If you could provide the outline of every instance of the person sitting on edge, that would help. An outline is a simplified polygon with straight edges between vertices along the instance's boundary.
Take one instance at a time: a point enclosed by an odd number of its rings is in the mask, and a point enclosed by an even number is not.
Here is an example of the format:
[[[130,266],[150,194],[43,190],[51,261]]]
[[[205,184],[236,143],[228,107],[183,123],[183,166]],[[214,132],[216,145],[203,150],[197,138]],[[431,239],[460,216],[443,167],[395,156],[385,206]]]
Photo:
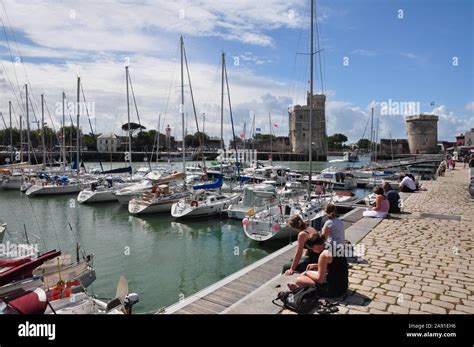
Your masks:
[[[304,221],[300,215],[293,215],[288,221],[288,225],[294,230],[298,231],[296,252],[290,264],[283,265],[282,273],[284,273],[287,275],[291,275],[295,272],[303,272],[306,268],[309,263],[317,263],[319,255],[309,250],[306,250],[306,254],[304,257],[303,254],[306,240],[313,234],[317,232],[315,229],[307,225]]]
[[[333,255],[329,250],[325,249],[325,243],[326,239],[321,233],[315,233],[309,237],[305,244],[307,248],[320,255],[317,263],[307,265],[307,270],[297,277],[296,282],[287,284],[292,291],[299,287],[315,287],[319,295],[325,297],[334,297],[344,295],[348,288],[348,265],[346,257]]]
[[[400,183],[399,185],[400,189],[398,189],[402,192],[406,192],[408,193],[415,192],[417,187],[416,188],[416,184],[409,176],[405,175],[400,177]]]
[[[368,208],[367,210],[363,212],[363,216],[366,217],[384,218],[387,216],[390,206],[388,199],[384,196],[384,190],[381,186],[376,186],[373,191],[376,195],[375,206],[373,207]]]
[[[336,206],[333,204],[328,204],[325,209],[325,214],[328,219],[323,226],[322,230],[322,234],[328,241],[328,243],[344,244],[345,240],[345,233],[344,226],[341,220],[336,217]]]
[[[397,191],[393,190],[389,182],[385,182],[383,186],[384,192],[385,192],[385,196],[389,202],[389,213],[400,213],[400,196]]]

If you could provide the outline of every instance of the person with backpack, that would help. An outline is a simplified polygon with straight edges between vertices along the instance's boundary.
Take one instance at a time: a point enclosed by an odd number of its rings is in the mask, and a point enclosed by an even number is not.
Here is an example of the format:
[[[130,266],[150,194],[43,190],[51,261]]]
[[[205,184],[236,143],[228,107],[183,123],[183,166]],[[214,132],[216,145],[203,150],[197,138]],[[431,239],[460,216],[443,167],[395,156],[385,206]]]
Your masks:
[[[301,287],[313,287],[317,289],[318,295],[325,297],[334,297],[342,295],[347,291],[348,285],[348,265],[346,257],[336,254],[332,254],[329,250],[325,249],[326,238],[321,234],[317,232],[309,237],[305,243],[306,247],[316,253],[320,253],[317,263],[309,264],[306,271],[296,278],[296,283],[288,283],[288,287],[292,292]]]
[[[305,253],[305,242],[309,237],[317,232],[315,229],[307,225],[304,221],[300,215],[293,215],[288,221],[288,225],[295,230],[298,231],[296,252],[290,264],[283,265],[282,273],[287,275],[291,275],[295,272],[303,272],[306,268],[308,264],[313,263],[317,263],[319,255],[308,249]]]

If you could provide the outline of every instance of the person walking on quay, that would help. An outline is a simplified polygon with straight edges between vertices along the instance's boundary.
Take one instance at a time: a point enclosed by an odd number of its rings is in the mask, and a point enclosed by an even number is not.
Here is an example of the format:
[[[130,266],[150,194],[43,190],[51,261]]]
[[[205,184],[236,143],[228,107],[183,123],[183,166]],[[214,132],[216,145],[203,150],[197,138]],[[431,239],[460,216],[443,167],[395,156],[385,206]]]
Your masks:
[[[293,215],[288,221],[288,225],[295,230],[298,231],[296,252],[290,264],[284,265],[282,272],[287,275],[291,275],[295,272],[303,272],[306,268],[308,264],[318,262],[319,253],[315,253],[311,250],[305,250],[305,244],[306,240],[312,235],[317,233],[316,229],[306,224],[300,215]]]

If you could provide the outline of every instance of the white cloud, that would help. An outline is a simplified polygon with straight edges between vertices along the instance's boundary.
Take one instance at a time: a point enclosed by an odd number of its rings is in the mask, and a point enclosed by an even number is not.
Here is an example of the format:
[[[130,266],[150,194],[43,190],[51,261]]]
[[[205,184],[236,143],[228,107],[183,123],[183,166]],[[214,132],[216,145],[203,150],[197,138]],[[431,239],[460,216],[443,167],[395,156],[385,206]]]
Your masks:
[[[465,105],[465,109],[468,111],[474,112],[474,101],[472,101],[470,102]]]
[[[460,133],[464,133],[468,130],[474,127],[474,117],[466,118],[462,118],[458,116],[448,109],[447,105],[442,105],[433,109],[430,113],[439,116],[438,131],[438,139],[443,140],[454,141],[454,136]]]
[[[302,25],[304,16],[297,15],[305,9],[298,0],[268,0],[258,1],[248,0],[232,1],[205,0],[183,1],[161,0],[145,0],[138,3],[117,1],[113,2],[80,2],[69,0],[59,2],[52,0],[39,1],[17,0],[4,0],[13,28],[23,33],[25,37],[36,45],[48,48],[103,51],[120,51],[133,52],[158,51],[168,44],[169,37],[162,33],[169,33],[175,36],[178,32],[188,36],[211,37],[218,37],[228,40],[234,40],[254,45],[269,46],[273,45],[273,39],[264,32],[281,28],[296,28]],[[290,10],[294,11],[293,16],[289,15]]]
[[[373,50],[359,49],[357,49],[352,51],[349,53],[355,55],[368,56],[374,56],[378,53]]]

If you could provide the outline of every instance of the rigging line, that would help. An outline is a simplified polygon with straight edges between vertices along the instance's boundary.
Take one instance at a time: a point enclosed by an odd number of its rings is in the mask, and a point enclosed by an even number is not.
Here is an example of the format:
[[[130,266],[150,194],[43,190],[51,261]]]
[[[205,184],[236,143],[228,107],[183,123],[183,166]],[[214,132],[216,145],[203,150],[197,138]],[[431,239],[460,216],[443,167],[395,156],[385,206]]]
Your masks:
[[[228,81],[227,70],[225,61],[225,59],[223,63],[224,67],[224,70],[227,89],[228,102],[229,106],[229,110],[231,121],[233,140],[236,158],[236,162],[238,177],[240,177],[240,164],[238,160],[239,156],[238,157],[237,144],[237,140],[235,134],[233,118],[231,101],[230,96],[229,82]],[[241,181],[240,184],[242,184]]]
[[[27,198],[28,202],[29,202],[30,206],[32,212],[38,228],[38,232],[39,232],[44,244],[45,250],[47,250],[47,248],[45,240],[43,236],[42,235],[40,224],[38,220],[37,216],[35,212],[31,201],[30,198]],[[59,246],[59,241],[56,235],[56,237],[58,244],[58,248]],[[55,231],[54,227],[53,225],[53,230]],[[56,234],[56,232],[54,233]]]
[[[11,62],[15,76],[20,97],[22,99],[21,89],[16,70],[12,52],[10,46],[8,37],[3,19],[1,16],[0,19],[4,33],[8,49],[11,61]],[[2,4],[6,15],[5,7],[3,5],[3,1]],[[15,96],[16,96],[15,90],[13,89]]]
[[[33,105],[31,98],[29,101],[32,107],[33,114],[37,123],[38,121],[34,110],[34,106],[36,106],[37,111],[39,112],[39,107],[34,95],[28,75],[17,40],[6,9],[2,0],[0,0],[5,14],[5,16],[8,22],[9,28],[15,44],[21,64],[23,68],[27,83],[30,88],[29,95],[34,99],[35,105]],[[20,99],[23,100],[21,90],[13,60],[11,51],[8,38],[6,32],[5,25],[2,19],[2,24],[5,34],[6,39],[10,54],[12,64],[17,82],[18,89],[20,90]],[[23,110],[26,112],[26,109]]]
[[[297,59],[298,55],[299,54],[295,53],[294,58],[294,63],[292,77],[288,90],[288,94],[292,93],[292,94],[287,96],[293,96],[296,83],[296,77]],[[301,25],[300,28],[296,45],[296,49],[295,52],[298,52],[298,49],[301,42],[301,39],[303,31],[303,25]],[[307,3],[306,6],[305,12],[306,14],[306,9],[310,6]]]
[[[175,64],[174,64],[168,89],[168,91],[166,101],[162,107],[163,120],[163,124],[165,124],[168,109],[171,92],[173,88],[176,70],[177,66],[178,58],[180,51],[180,45],[176,45],[175,60]]]
[[[82,84],[81,82],[80,87],[82,93],[84,104],[84,105],[88,119],[89,124],[90,126],[91,132],[93,139],[95,139],[95,135],[94,134],[92,125],[89,113],[85,96]],[[102,173],[104,171],[103,169],[102,162],[100,156],[100,154],[97,147],[96,149],[97,155],[101,169]]]
[[[31,146],[31,150],[36,163],[38,163],[38,162],[35,151],[33,146],[31,136],[29,141],[28,146]],[[31,99],[28,97],[29,100],[26,100],[27,102],[29,101],[29,103],[32,107],[33,114],[35,118],[35,122],[37,123],[39,130],[39,125],[38,121],[34,112],[33,105],[31,103]],[[30,126],[29,123],[28,125],[27,123],[27,130]],[[31,124],[31,121],[30,122]],[[31,132],[31,129],[30,130]]]
[[[25,75],[27,82],[30,86],[30,83],[27,72],[25,66],[23,62],[22,56],[15,34],[13,30],[13,28],[4,4],[3,0],[0,0],[1,3],[4,10],[5,15],[8,22],[9,27],[13,38],[15,43],[16,48],[18,52],[19,58],[20,56],[20,61],[22,65]]]
[[[323,95],[324,93],[324,87],[323,76],[321,58],[321,51],[320,34],[317,16],[317,6],[315,5],[315,21],[316,35],[318,48],[318,52],[319,60],[318,58],[319,64],[319,68],[321,83],[321,89]]]
[[[131,93],[132,91],[132,96],[134,103],[135,108],[138,120],[139,126],[140,124],[140,132],[142,131],[141,127],[141,123],[139,114],[137,105],[135,96],[134,91],[130,74],[130,71],[128,74],[128,78],[130,83]]]
[[[3,71],[6,76],[16,100],[17,103],[21,111],[23,109],[22,104],[23,106],[23,102],[19,100],[12,82],[11,81],[7,72],[4,65],[2,60],[0,60],[1,66],[2,64]],[[20,95],[21,97],[21,92]]]
[[[199,123],[197,117],[196,109],[195,105],[194,96],[192,88],[191,81],[188,64],[186,50],[186,49],[183,43],[183,49],[187,72],[189,85],[190,89],[190,93],[193,109],[196,125],[196,127],[198,134],[200,133],[199,127]],[[204,171],[206,171],[206,166],[203,151],[204,134],[202,132],[200,137],[199,135],[199,137],[200,149],[203,165]]]
[[[220,79],[219,70],[221,62],[220,59],[219,60],[216,64],[216,69],[214,75],[214,82],[213,82],[208,94],[206,98],[206,101],[203,108],[204,108],[204,111],[207,111],[207,107],[209,106],[211,95],[214,95],[214,92],[218,83],[219,79]]]

